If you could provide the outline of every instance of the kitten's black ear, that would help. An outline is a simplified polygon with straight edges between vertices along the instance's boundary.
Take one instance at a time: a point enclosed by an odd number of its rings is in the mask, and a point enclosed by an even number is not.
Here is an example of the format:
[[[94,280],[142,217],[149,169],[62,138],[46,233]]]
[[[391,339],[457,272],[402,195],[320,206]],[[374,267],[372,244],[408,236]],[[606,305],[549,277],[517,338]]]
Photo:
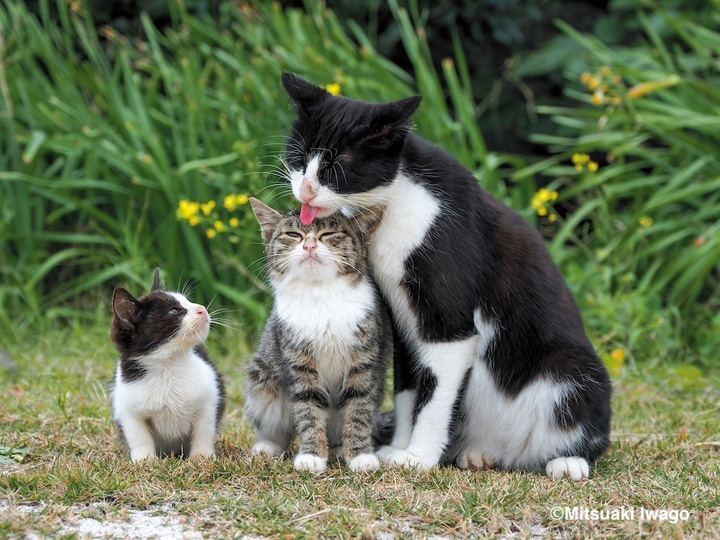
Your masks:
[[[266,243],[270,240],[278,222],[283,215],[252,196],[249,200],[253,211],[262,231],[263,239]]]
[[[117,321],[122,326],[128,328],[133,328],[134,326],[133,322],[138,309],[138,300],[133,297],[130,292],[122,287],[117,287],[114,291],[112,301],[113,311]]]
[[[309,82],[295,74],[284,72],[282,75],[282,83],[288,94],[298,110],[304,110],[308,108],[312,105],[330,96],[330,94],[324,89]]]
[[[165,289],[164,283],[161,277],[159,267],[155,271],[153,281],[150,291],[151,292]]]
[[[372,206],[358,212],[352,216],[357,224],[362,233],[365,240],[369,242],[372,238],[382,220],[385,210],[384,206]]]
[[[409,129],[411,116],[417,110],[423,96],[417,95],[399,101],[388,103],[378,104],[373,107],[371,115],[371,129],[374,134],[380,134],[393,128],[402,127]]]

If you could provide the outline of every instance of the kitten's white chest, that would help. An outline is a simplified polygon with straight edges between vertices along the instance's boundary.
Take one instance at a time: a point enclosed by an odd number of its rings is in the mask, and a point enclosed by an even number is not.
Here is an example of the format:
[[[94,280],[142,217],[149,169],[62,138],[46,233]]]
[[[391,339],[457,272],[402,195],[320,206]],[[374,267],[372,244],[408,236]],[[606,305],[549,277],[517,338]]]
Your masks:
[[[217,399],[217,390],[212,369],[192,351],[186,356],[163,365],[154,365],[138,380],[126,382],[122,381],[119,365],[117,369],[113,399],[116,416],[121,417],[127,413],[150,420],[159,434],[168,439],[184,436],[191,431],[192,424],[198,412],[206,402]]]

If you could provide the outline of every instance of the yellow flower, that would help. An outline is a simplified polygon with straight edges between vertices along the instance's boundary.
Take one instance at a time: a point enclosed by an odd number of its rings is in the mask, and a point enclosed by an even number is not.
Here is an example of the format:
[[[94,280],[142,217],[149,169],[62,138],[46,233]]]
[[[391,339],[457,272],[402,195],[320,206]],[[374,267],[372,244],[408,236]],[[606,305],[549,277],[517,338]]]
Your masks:
[[[223,231],[225,227],[222,221],[218,220],[216,220],[214,224],[215,229],[219,232],[221,232]]]
[[[208,229],[207,228],[206,233],[207,238],[212,239],[216,237],[217,235],[217,231],[214,229]]]
[[[228,195],[224,197],[224,201],[223,204],[224,208],[231,212],[235,210],[237,206],[236,197],[235,195]]]
[[[177,217],[180,219],[189,219],[195,216],[199,212],[200,208],[200,204],[196,202],[192,202],[187,200],[180,200],[177,212]]]
[[[558,195],[557,191],[551,191],[549,194],[549,199],[550,201],[554,201],[557,200]]]
[[[229,225],[232,227],[238,227],[240,223],[240,220],[237,218],[231,218],[229,221]]]
[[[575,169],[578,171],[582,171],[583,169],[583,165],[579,163],[576,163],[575,165]]]
[[[597,171],[598,167],[598,163],[594,162],[595,161],[590,161],[588,164],[588,170],[592,172],[593,172]]]
[[[624,359],[624,351],[621,349],[615,349],[608,354],[603,354],[603,359],[604,363],[608,370],[609,374],[613,377],[617,377],[621,375],[623,367]]]
[[[200,218],[199,218],[196,216],[190,216],[192,217],[188,218],[189,224],[194,227],[200,223]]]
[[[215,207],[216,203],[214,203],[216,202],[211,200],[206,203],[201,204],[200,207],[204,215],[209,215]]]
[[[557,216],[555,213],[551,213],[548,217],[548,221],[551,223],[555,222],[557,220]]]
[[[589,158],[588,154],[584,154],[576,153],[572,155],[571,159],[574,164],[584,164],[588,162]]]
[[[659,81],[652,81],[640,83],[628,89],[628,96],[632,99],[638,98],[661,89],[680,83],[680,77],[676,75],[672,75]]]
[[[592,101],[594,105],[599,105],[603,103],[605,98],[604,93],[600,90],[598,90],[593,93],[592,97]]]
[[[644,216],[639,219],[639,223],[641,227],[646,228],[650,227],[654,222],[653,219],[648,216]]]
[[[235,197],[235,201],[237,205],[243,205],[249,202],[249,198],[247,195],[243,194],[237,194]]]
[[[546,216],[548,213],[547,207],[543,206],[541,206],[537,208],[537,212],[538,216]]]
[[[580,77],[580,81],[584,84],[586,84],[588,83],[590,78],[590,74],[587,72],[583,72]]]
[[[336,96],[340,94],[341,86],[337,83],[331,83],[327,85],[326,84],[325,90],[326,88],[327,92],[334,96]]]

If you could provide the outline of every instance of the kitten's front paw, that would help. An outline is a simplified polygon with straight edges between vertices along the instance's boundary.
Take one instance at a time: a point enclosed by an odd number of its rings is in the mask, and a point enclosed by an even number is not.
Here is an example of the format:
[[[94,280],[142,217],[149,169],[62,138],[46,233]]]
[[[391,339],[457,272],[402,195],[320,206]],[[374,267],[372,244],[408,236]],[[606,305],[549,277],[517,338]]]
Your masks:
[[[294,466],[297,471],[307,471],[315,473],[321,473],[326,470],[327,458],[323,458],[319,456],[311,454],[298,454],[294,461]]]
[[[492,460],[487,457],[480,452],[469,450],[467,450],[460,454],[456,460],[456,466],[460,469],[465,470],[469,469],[476,470],[487,470],[493,467],[494,464]]]
[[[251,448],[251,454],[256,455],[262,455],[273,458],[279,456],[283,453],[283,449],[278,445],[269,441],[259,441]]]
[[[380,462],[374,454],[367,453],[369,454],[360,454],[354,457],[348,464],[348,466],[352,472],[360,473],[369,472],[378,469],[380,466]]]
[[[421,457],[406,450],[394,449],[396,450],[386,457],[387,461],[383,462],[392,467],[413,468],[420,470],[427,470],[436,465],[436,463],[427,461]]]
[[[584,458],[578,457],[559,457],[548,462],[546,466],[546,474],[550,477],[556,479],[561,479],[568,476],[571,480],[576,481],[589,478],[589,467],[588,463]]]
[[[156,456],[154,448],[143,448],[139,449],[131,450],[131,459],[133,462],[150,461],[154,460],[158,456]]]

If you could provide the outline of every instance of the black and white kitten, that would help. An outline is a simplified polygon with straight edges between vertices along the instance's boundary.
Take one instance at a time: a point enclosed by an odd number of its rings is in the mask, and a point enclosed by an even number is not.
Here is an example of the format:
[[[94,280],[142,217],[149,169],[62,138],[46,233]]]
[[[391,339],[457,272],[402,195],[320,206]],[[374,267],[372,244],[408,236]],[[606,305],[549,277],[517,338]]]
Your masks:
[[[380,460],[390,465],[426,468],[444,461],[466,468],[541,469],[553,477],[588,478],[589,464],[607,449],[609,442],[611,385],[606,371],[585,334],[580,314],[571,294],[538,233],[521,216],[481,189],[470,171],[445,152],[410,132],[411,116],[422,99],[418,96],[396,102],[371,104],[332,95],[297,76],[284,73],[282,81],[298,113],[287,144],[286,162],[294,196],[303,203],[301,216],[306,224],[343,208],[347,212],[377,204],[385,205],[385,214],[369,250],[375,278],[392,311],[395,333],[395,394],[396,428],[391,445],[378,451]]]
[[[111,386],[111,403],[113,417],[130,451],[131,460],[138,461],[171,454],[190,458],[214,456],[215,441],[224,409],[224,386],[220,375],[211,361],[203,344],[209,333],[210,317],[204,306],[192,303],[182,294],[165,290],[156,270],[150,293],[136,300],[126,289],[119,287],[114,290],[111,338],[121,355]]]
[[[379,467],[380,463],[374,452],[373,430],[384,394],[386,369],[392,355],[392,329],[386,307],[368,270],[367,245],[383,213],[379,208],[371,208],[350,218],[338,214],[317,220],[311,225],[302,225],[297,211],[281,214],[259,201],[251,198],[252,207],[262,229],[269,277],[274,293],[273,307],[258,348],[248,367],[245,406],[258,438],[251,452],[276,457],[286,450],[293,436],[298,435],[298,452],[293,463],[296,469],[320,472],[325,470],[329,453],[341,453],[352,472],[367,472]]]

